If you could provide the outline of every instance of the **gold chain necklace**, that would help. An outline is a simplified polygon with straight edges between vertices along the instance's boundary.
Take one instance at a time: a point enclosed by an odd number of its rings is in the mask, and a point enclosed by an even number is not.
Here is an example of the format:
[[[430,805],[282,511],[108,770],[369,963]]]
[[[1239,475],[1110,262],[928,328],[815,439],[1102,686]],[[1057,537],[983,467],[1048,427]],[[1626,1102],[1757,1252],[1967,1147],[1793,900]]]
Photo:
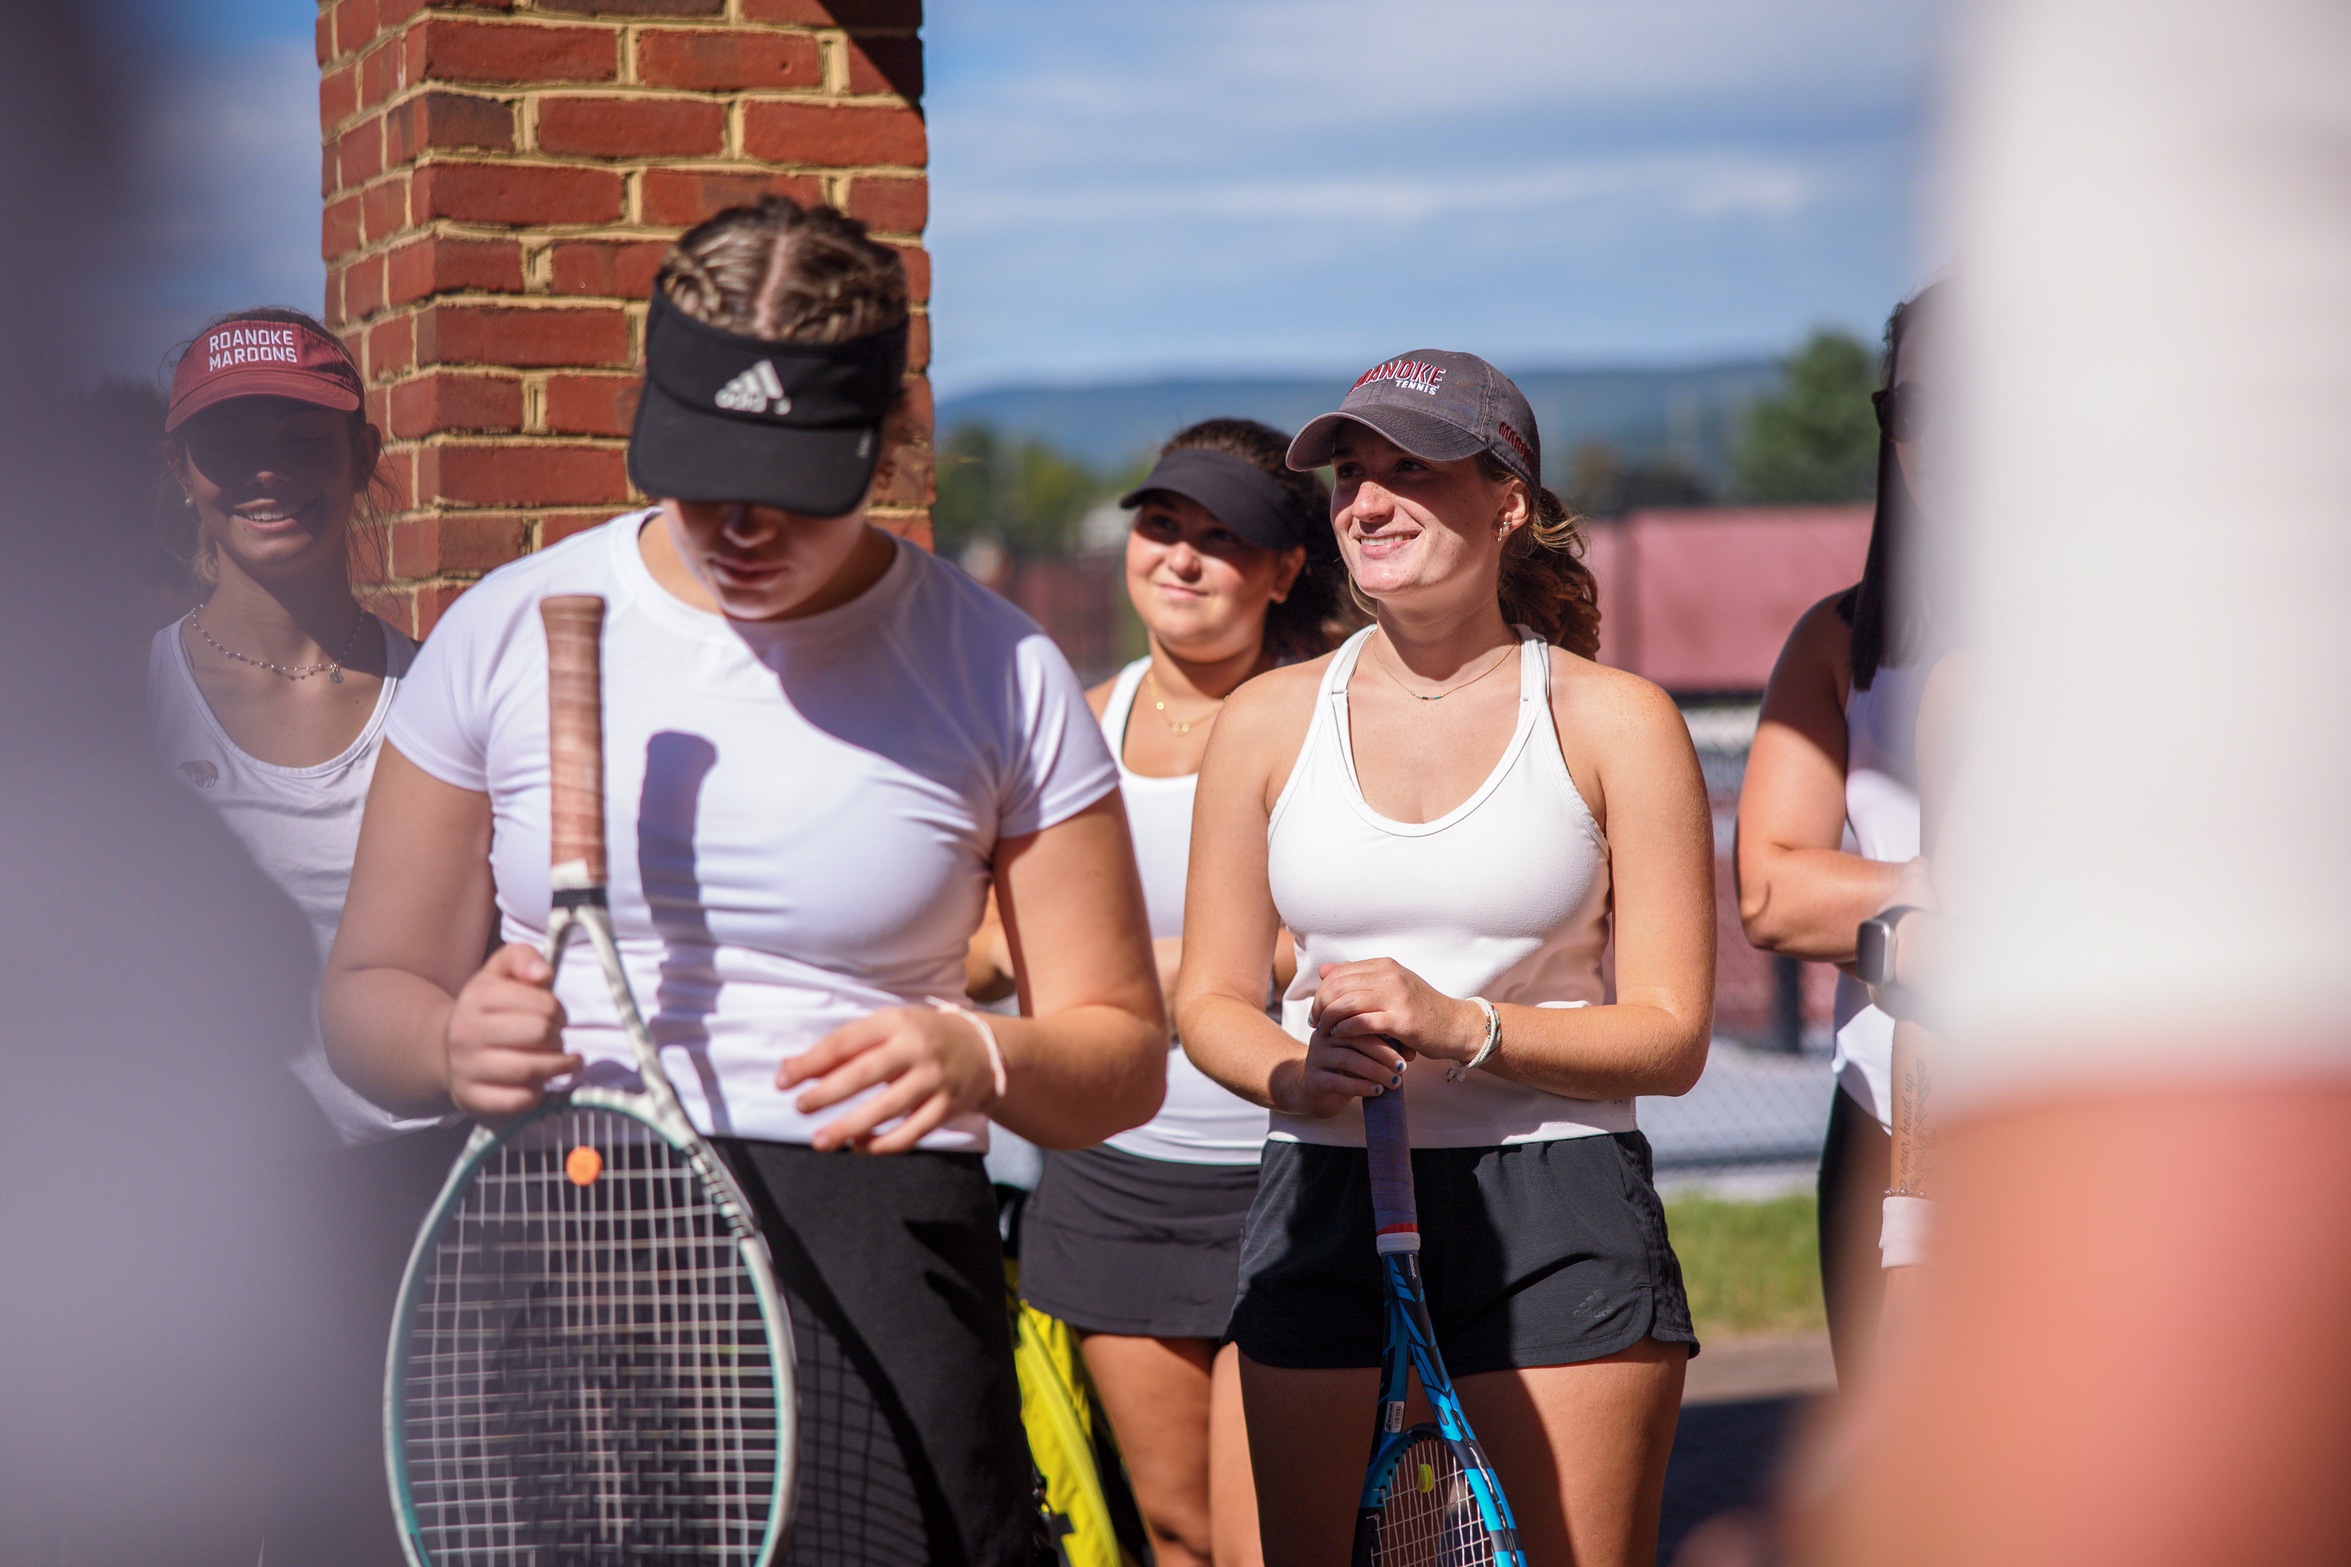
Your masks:
[[[230,659],[274,673],[290,681],[297,682],[324,672],[334,684],[343,684],[343,666],[354,650],[368,617],[364,611],[360,612],[351,633],[339,653],[325,662],[296,666],[286,666],[240,653],[219,643],[202,624],[195,609],[191,609],[186,618],[204,642],[216,652]]]
[[[1223,698],[1215,699],[1204,717],[1179,721],[1170,714],[1153,670],[1147,666],[1144,679],[1151,689],[1153,708],[1162,721],[1177,735],[1187,735],[1200,723],[1214,721],[1224,702]]]
[[[1439,701],[1481,681],[1504,664],[1514,649],[1506,646],[1497,658],[1478,674],[1434,694],[1426,694],[1412,690],[1389,668],[1384,658],[1375,660],[1382,673],[1400,690],[1414,699],[1425,702]]]

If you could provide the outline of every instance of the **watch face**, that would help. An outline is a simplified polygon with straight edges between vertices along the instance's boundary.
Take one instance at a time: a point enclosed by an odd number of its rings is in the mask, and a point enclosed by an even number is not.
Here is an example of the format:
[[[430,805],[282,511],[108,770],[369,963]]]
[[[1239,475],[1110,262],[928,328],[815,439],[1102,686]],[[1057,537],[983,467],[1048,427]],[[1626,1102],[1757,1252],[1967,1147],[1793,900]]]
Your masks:
[[[1856,975],[1864,984],[1882,985],[1890,978],[1892,935],[1892,923],[1881,916],[1861,922],[1857,930]]]

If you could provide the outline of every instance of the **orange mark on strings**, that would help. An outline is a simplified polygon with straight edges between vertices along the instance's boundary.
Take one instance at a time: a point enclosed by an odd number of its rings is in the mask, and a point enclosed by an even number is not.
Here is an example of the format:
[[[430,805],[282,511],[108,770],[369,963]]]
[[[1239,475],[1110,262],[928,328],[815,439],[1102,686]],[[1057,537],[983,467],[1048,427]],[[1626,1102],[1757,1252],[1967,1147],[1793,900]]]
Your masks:
[[[580,1145],[573,1148],[566,1157],[564,1168],[568,1179],[576,1186],[586,1187],[596,1182],[602,1173],[604,1162],[602,1155],[592,1146]]]

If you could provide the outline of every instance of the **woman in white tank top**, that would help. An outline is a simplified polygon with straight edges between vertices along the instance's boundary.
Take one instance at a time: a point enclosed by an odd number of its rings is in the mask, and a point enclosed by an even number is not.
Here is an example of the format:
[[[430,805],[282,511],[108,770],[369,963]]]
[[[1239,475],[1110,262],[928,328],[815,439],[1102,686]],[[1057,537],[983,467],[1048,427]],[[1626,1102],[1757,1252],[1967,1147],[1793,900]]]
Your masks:
[[[1533,415],[1515,385],[1475,356],[1424,350],[1377,366],[1291,446],[1292,466],[1334,465],[1336,539],[1377,621],[1328,658],[1271,672],[1234,695],[1199,784],[1178,1017],[1187,1051],[1208,1075],[1273,1113],[1258,1195],[1246,1230],[1235,1324],[1268,1561],[1342,1563],[1373,1422],[1382,1323],[1359,1103],[1382,1092],[1407,1095],[1431,1316],[1475,1428],[1497,1465],[1530,1560],[1632,1564],[1653,1557],[1666,1460],[1694,1333],[1632,1105],[1636,1095],[1684,1093],[1702,1071],[1712,1014],[1711,840],[1697,761],[1676,708],[1655,686],[1593,662],[1599,616],[1572,517],[1542,486]],[[1299,961],[1277,1024],[1260,1007],[1274,930],[1294,931]],[[1614,936],[1616,996],[1601,975]]]
[[[1743,929],[1751,943],[1768,952],[1840,966],[1835,1015],[1834,1092],[1819,1180],[1820,1259],[1829,1324],[1840,1372],[1849,1375],[1865,1358],[1880,1311],[1879,1215],[1891,1164],[1895,1022],[1851,975],[1858,925],[1895,901],[1905,871],[1922,880],[1916,729],[1920,698],[1933,662],[1922,617],[1896,590],[1916,502],[1906,467],[1921,455],[1892,410],[1915,405],[1921,356],[1904,341],[1930,291],[1897,309],[1887,327],[1887,391],[1879,396],[1882,430],[1876,513],[1862,582],[1811,607],[1793,629],[1770,680],[1741,790],[1736,861]]]
[[[1120,1446],[1161,1567],[1244,1567],[1261,1559],[1235,1351],[1228,1338],[1243,1222],[1254,1194],[1268,1113],[1204,1075],[1171,1040],[1166,1099],[1153,1120],[1091,1149],[1049,1154],[1021,1219],[1022,1289],[1031,1305],[1072,1325]],[[1226,697],[1253,674],[1326,651],[1347,629],[1343,569],[1325,522],[1328,494],[1315,478],[1286,468],[1287,435],[1251,420],[1215,419],[1182,430],[1166,444],[1153,471],[1121,501],[1136,512],[1125,559],[1128,595],[1150,639],[1150,652],[1088,694],[1118,768],[1163,981],[1171,992],[1183,946],[1183,916],[1197,770]],[[1293,964],[1285,936],[1274,960],[1285,983]]]
[[[352,590],[354,533],[365,535],[382,436],[364,416],[358,367],[323,324],[292,310],[262,309],[221,318],[200,332],[179,358],[166,417],[164,456],[194,535],[196,576],[207,591],[200,605],[155,634],[149,653],[149,733],[159,761],[174,779],[216,812],[264,875],[297,907],[310,929],[312,963],[324,963],[343,913],[362,816],[392,700],[417,646],[359,604]],[[291,1433],[290,1450],[302,1454],[304,1515],[275,1518],[269,1535],[296,1556],[398,1560],[397,1536],[381,1478],[377,1408],[382,1348],[402,1264],[459,1143],[457,1132],[430,1134],[440,1116],[399,1116],[374,1105],[333,1075],[315,1029],[291,1067],[320,1110],[302,1186],[338,1245],[334,1322],[321,1340],[328,1358],[306,1370],[340,1427]]]

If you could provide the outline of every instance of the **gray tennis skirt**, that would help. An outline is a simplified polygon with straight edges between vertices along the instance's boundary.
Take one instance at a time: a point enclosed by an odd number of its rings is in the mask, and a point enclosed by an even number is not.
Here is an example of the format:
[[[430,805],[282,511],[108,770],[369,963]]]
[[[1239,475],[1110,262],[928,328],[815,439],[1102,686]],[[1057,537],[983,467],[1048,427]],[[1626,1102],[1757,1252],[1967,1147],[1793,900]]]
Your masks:
[[[1577,1363],[1619,1353],[1645,1338],[1697,1346],[1680,1268],[1669,1241],[1646,1138],[1637,1131],[1502,1146],[1417,1149],[1412,1153],[1428,1307],[1446,1366],[1454,1375]],[[1267,1143],[1257,1196],[1246,1224],[1232,1334],[1244,1354],[1261,1364],[1304,1370],[1378,1366],[1384,1337],[1382,1276],[1374,1244],[1366,1155],[1362,1149],[1275,1141]]]
[[[1145,1158],[1107,1147],[1046,1155],[1040,1182],[1023,1207],[1020,1237],[1021,1292],[1028,1303],[1082,1331],[1159,1338],[1225,1339],[1235,1299],[1243,1224],[1258,1186],[1258,1166],[1191,1164]]]

